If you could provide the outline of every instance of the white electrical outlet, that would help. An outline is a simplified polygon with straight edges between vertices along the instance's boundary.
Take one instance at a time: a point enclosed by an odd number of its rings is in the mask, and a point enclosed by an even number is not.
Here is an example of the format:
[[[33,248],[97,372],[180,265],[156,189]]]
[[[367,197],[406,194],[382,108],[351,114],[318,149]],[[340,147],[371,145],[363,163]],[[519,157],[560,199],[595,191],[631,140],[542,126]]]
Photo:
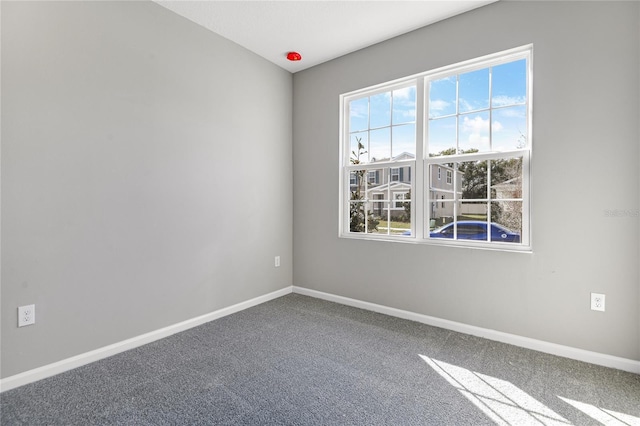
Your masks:
[[[280,256],[275,256],[275,267],[280,267]]]
[[[591,310],[600,311],[604,312],[605,310],[605,294],[593,293],[591,293]]]
[[[21,327],[31,325],[35,323],[35,305],[35,304],[18,307],[18,327]]]

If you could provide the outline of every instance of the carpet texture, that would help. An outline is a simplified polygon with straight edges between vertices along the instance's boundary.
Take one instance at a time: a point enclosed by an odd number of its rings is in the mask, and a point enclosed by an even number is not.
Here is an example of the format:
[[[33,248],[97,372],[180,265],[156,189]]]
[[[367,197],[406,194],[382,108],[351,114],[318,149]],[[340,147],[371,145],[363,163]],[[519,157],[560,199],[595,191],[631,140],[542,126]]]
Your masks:
[[[0,394],[2,425],[328,425],[432,425],[539,424],[559,425],[640,424],[640,376],[629,373],[571,360],[300,295],[291,294],[124,353]]]

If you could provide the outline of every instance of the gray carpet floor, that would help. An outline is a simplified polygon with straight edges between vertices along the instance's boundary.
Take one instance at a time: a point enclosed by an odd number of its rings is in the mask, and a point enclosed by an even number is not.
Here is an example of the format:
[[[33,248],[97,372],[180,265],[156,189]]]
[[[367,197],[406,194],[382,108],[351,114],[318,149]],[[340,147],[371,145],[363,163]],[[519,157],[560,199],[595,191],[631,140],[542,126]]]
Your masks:
[[[530,424],[585,425],[607,423],[625,425],[640,425],[640,375],[584,363],[295,294],[291,294],[118,355],[1,394],[1,425],[215,425],[439,425]]]

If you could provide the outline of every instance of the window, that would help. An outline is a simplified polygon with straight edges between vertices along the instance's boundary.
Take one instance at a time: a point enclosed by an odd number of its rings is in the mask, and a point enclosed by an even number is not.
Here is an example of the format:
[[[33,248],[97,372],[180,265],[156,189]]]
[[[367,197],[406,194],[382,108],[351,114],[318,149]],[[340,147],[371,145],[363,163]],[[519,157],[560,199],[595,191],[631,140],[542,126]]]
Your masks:
[[[396,200],[395,205],[394,207],[397,209],[401,209],[405,207],[405,203],[407,203],[407,201],[410,201],[410,192],[405,192],[407,193],[394,193],[394,200]]]
[[[342,125],[341,142],[340,217],[340,236],[348,237],[525,250],[530,249],[529,198],[529,165],[531,153],[531,46],[525,46],[358,91],[341,96]]]
[[[401,168],[415,168],[416,146],[416,84],[402,84],[375,92],[369,92],[348,102],[348,124],[344,171],[355,184],[350,186],[349,192],[343,189],[345,200],[345,233],[352,234],[400,235],[411,229],[411,202],[402,202],[400,208],[392,196],[397,192],[410,193],[412,189],[411,172],[402,173],[404,180],[401,181]],[[363,179],[366,173],[367,179]]]

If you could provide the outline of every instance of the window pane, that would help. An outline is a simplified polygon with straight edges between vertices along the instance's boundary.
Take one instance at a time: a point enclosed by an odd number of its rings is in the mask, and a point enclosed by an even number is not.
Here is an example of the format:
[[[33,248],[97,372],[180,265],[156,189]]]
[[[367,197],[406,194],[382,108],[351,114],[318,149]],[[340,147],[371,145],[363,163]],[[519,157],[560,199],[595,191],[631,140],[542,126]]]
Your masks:
[[[361,98],[363,99],[354,100],[349,103],[349,116],[350,118],[349,129],[351,132],[368,129],[369,103],[369,98]]]
[[[430,230],[429,234],[430,238],[440,238],[453,239],[455,230],[454,226],[453,213],[451,215],[446,215],[432,216],[432,217],[428,225]],[[445,200],[443,209],[449,209],[453,212],[453,202],[446,202]],[[440,208],[440,201],[438,205],[435,209]]]
[[[470,223],[481,222],[486,222],[488,215],[488,202],[460,202],[458,210],[458,221],[465,221]]]
[[[409,154],[411,158],[415,158],[416,146],[415,124],[405,124],[407,125],[395,126],[392,129],[392,155],[394,158],[403,153]]]
[[[486,213],[484,215],[485,220],[460,220],[456,223],[457,227],[457,239],[460,240],[487,241],[488,239],[486,216]],[[486,204],[482,205],[473,204],[469,205],[463,205],[462,210],[479,210],[483,208],[485,212],[486,212]],[[468,204],[467,202],[462,204]]]
[[[367,153],[368,145],[368,132],[358,132],[350,135],[350,164],[363,164],[368,162],[368,151]]]
[[[489,108],[489,68],[483,69],[459,75],[459,112],[461,113]]]
[[[489,130],[489,111],[462,115],[461,114],[459,121],[459,149],[463,152],[480,152],[489,151],[490,147]]]
[[[416,116],[415,107],[416,109],[416,90],[415,86],[392,91],[393,99],[393,124],[400,124],[404,123],[415,122]]]
[[[393,235],[411,235],[411,214],[412,204],[410,200],[410,192],[405,193],[394,193],[393,196],[394,200],[390,205],[391,208],[390,213],[391,222],[390,223],[389,233]]]
[[[390,235],[400,235],[404,232],[409,229],[410,231],[410,224],[405,224],[399,221],[394,215],[394,203],[384,203],[383,208],[381,215],[375,217],[379,220],[377,227],[378,233]]]
[[[369,183],[369,179],[375,180],[379,178],[383,180],[381,170],[352,170],[349,175],[349,187],[350,191],[349,198],[349,230],[352,232],[372,232],[376,230],[377,223],[372,210],[375,204],[371,201],[365,203],[365,200],[372,191],[372,187],[379,186],[375,182]]]
[[[372,202],[368,206],[370,214],[377,220],[382,218],[386,219],[388,212],[388,204],[390,200],[388,180],[389,180],[389,168],[372,169],[368,171],[370,182],[366,192],[366,198]],[[381,200],[379,201],[372,201],[374,200]]]
[[[523,104],[526,100],[526,59],[516,61],[496,66],[492,68],[492,106],[495,107],[518,104]]]
[[[366,188],[365,178],[366,176],[366,170],[358,170],[354,171],[350,171],[350,200],[359,200],[364,198],[364,192]]]
[[[438,119],[429,121],[429,129],[428,148],[429,156],[446,155],[456,154],[457,145],[457,122],[456,117],[450,117],[448,118]]]
[[[497,151],[503,151],[519,149],[526,147],[527,143],[526,137],[527,133],[527,128],[526,107],[524,106],[518,106],[502,108],[493,111],[492,132],[492,150]]]
[[[366,228],[368,233],[378,233],[387,234],[387,229],[380,229],[380,223],[381,217],[375,214],[375,209],[378,204],[383,204],[383,208],[382,212],[384,216],[385,215],[387,203],[382,203],[369,200],[365,205],[365,209],[367,214],[366,223]]]
[[[386,178],[384,173],[385,169],[369,169],[366,174],[367,178],[367,198],[374,198],[370,195],[370,191],[377,190],[376,188],[385,183],[387,178]]]
[[[400,183],[392,184],[391,190],[393,203],[391,204],[392,210],[391,215],[393,220],[407,225],[405,226],[398,225],[395,227],[404,228],[409,228],[411,220],[411,188],[410,184]]]
[[[371,162],[389,160],[391,155],[391,147],[390,128],[382,128],[384,129],[372,130],[370,133],[369,157]]]
[[[375,217],[386,221],[387,215],[388,205],[388,201],[385,194],[379,193],[381,194],[372,194],[372,208],[371,207],[372,213]],[[386,226],[385,224],[381,226]],[[381,201],[374,201],[379,200]]]
[[[493,228],[492,233],[492,240],[503,242],[521,242],[522,222],[522,201],[504,201],[500,202],[491,202],[491,216]]]
[[[429,165],[430,185],[428,193],[429,203],[429,216],[431,220],[429,224],[429,228],[437,227],[453,221],[454,213],[454,186],[451,184],[447,184],[446,178],[447,170],[455,174],[454,164],[447,163]]]
[[[391,99],[390,92],[387,92],[376,95],[370,97],[370,128],[377,128],[391,125]]]
[[[391,218],[392,220],[390,234],[400,234],[411,235],[410,229],[411,227],[411,214],[412,210],[411,193],[409,189],[408,191],[394,192],[393,195],[394,201],[391,207]]]
[[[494,199],[512,199],[514,198],[521,199],[523,194],[522,189],[522,157],[516,158],[491,160],[491,197]]]
[[[443,192],[453,193],[453,185],[447,184],[446,179],[446,172],[451,170],[454,174],[455,163],[441,163],[439,164],[432,164],[429,166],[430,180],[430,190]]]
[[[487,199],[488,195],[487,190],[487,161],[470,161],[468,162],[461,162],[458,166],[458,181],[462,183],[458,186],[458,190],[461,194],[461,199]]]
[[[449,77],[437,80],[431,81],[429,85],[429,107],[428,118],[434,118],[454,114],[456,113],[456,101],[457,97],[456,90],[456,76]]]
[[[471,224],[462,222],[459,222],[457,226],[457,240],[464,240],[487,241],[487,233],[486,231],[487,227],[486,223],[480,224],[475,223]]]
[[[365,232],[364,209],[364,202],[350,202],[350,232]]]

